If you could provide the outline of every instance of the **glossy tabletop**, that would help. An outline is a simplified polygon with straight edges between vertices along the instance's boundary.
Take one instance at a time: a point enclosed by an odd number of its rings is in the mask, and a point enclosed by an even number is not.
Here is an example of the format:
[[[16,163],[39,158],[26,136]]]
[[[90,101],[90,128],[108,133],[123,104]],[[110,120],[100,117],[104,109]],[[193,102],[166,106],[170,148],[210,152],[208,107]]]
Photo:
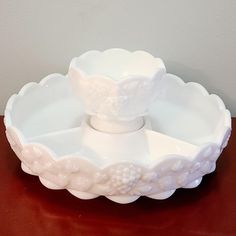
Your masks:
[[[103,197],[92,200],[81,200],[74,197],[65,190],[50,190],[44,187],[35,176],[31,176],[23,172],[20,167],[20,162],[11,149],[5,137],[5,128],[3,124],[3,116],[0,119],[0,235],[8,236],[15,235],[68,235],[143,235],[207,235],[211,236],[236,235],[236,123],[236,118],[233,119],[233,132],[227,147],[223,152],[217,163],[217,168],[215,172],[204,177],[200,186],[194,189],[179,189],[168,200],[154,200],[143,197],[133,203],[125,205],[121,205],[113,202]]]

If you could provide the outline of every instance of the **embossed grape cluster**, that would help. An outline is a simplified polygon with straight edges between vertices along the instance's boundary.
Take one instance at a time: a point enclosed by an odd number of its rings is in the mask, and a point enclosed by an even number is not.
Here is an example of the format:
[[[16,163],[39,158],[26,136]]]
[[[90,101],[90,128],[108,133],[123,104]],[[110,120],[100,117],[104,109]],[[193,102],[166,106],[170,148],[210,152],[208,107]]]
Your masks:
[[[141,170],[140,168],[133,165],[120,165],[116,167],[111,169],[111,184],[113,188],[117,190],[120,194],[125,194],[129,192],[135,185],[141,177]]]

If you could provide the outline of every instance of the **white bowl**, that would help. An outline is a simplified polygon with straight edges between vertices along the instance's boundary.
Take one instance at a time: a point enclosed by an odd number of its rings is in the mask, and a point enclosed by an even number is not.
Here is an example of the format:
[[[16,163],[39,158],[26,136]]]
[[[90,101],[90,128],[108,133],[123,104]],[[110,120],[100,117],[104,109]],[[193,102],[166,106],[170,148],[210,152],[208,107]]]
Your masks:
[[[156,199],[163,199],[172,195],[177,188],[190,188],[198,186],[203,176],[215,170],[216,162],[227,142],[231,131],[231,119],[230,114],[219,97],[215,95],[211,95],[200,85],[196,83],[185,83],[178,77],[167,73],[159,82],[155,92],[156,99],[143,119],[145,124],[138,130],[116,134],[98,131],[90,125],[90,116],[85,113],[82,99],[74,93],[68,76],[53,74],[45,78],[39,83],[29,83],[22,88],[19,93],[12,96],[8,101],[5,112],[5,122],[7,138],[13,150],[22,162],[22,169],[27,173],[39,176],[40,181],[47,187],[53,189],[66,189],[74,195],[82,199],[90,199],[102,195],[116,202],[127,203],[134,201],[141,196],[145,196]]]
[[[129,51],[122,49],[110,49],[103,52],[95,51],[89,51],[79,57],[72,60],[69,70],[69,75],[72,79],[73,86],[82,100],[85,104],[85,112],[90,115],[113,120],[131,120],[147,114],[147,110],[150,105],[155,99],[157,95],[156,91],[159,81],[165,73],[166,71],[163,61],[159,58],[155,58],[149,53],[142,51],[129,52]]]

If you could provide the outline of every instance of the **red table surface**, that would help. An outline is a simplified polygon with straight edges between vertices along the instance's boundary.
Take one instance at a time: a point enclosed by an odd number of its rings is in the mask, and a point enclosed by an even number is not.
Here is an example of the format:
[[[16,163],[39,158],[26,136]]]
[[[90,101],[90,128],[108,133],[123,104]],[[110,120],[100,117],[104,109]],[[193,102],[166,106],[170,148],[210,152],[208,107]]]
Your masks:
[[[104,197],[100,197],[92,200],[80,200],[70,194],[65,190],[49,190],[40,183],[37,177],[29,175],[23,172],[20,167],[20,162],[11,149],[5,137],[5,128],[3,124],[3,117],[0,117],[0,232],[0,236],[15,235],[121,235],[206,235],[211,236],[236,235],[236,128],[233,132],[227,147],[223,152],[217,163],[217,168],[215,172],[204,177],[200,186],[194,189],[179,189],[169,199],[163,200],[154,200],[144,197],[139,198],[136,202],[129,204],[123,205],[112,202]],[[236,117],[233,120],[233,129],[236,124]]]

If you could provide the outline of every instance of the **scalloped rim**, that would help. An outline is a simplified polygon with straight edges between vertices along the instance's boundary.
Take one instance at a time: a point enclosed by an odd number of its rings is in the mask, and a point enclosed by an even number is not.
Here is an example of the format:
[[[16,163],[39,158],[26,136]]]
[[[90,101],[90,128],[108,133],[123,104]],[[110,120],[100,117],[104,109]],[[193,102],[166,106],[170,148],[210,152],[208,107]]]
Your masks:
[[[210,97],[217,102],[219,109],[223,114],[224,112],[224,121],[225,119],[224,126],[221,132],[219,132],[216,144],[220,146],[224,140],[224,136],[228,129],[232,130],[231,129],[231,116],[230,111],[226,108],[224,103],[220,97],[218,95],[214,94],[209,94],[207,90],[200,84],[195,82],[189,82],[185,83],[182,79],[175,75],[170,74],[168,74],[174,76],[171,78],[175,79],[177,83],[181,86],[189,87],[193,87],[199,91],[203,96],[208,96]],[[12,125],[12,121],[11,114],[15,101],[29,92],[32,88],[36,88],[40,86],[45,86],[50,82],[53,80],[58,79],[59,76],[60,78],[61,79],[68,78],[68,75],[64,75],[57,73],[53,73],[43,78],[39,83],[33,82],[28,83],[23,86],[18,93],[19,94],[13,94],[9,99],[7,102],[4,114],[4,123],[6,127],[6,128],[11,127],[17,128]],[[23,137],[25,136],[18,130],[18,133]]]
[[[218,134],[215,141],[214,142],[219,146],[221,146],[224,141],[224,137],[227,132],[232,129],[231,119],[231,115],[229,110],[228,109],[227,110],[223,101],[218,95],[214,94],[209,94],[205,87],[204,88],[201,84],[194,82],[185,82],[179,77],[175,75],[171,74],[166,74],[168,75],[172,75],[172,78],[175,79],[179,86],[185,87],[189,87],[194,88],[200,92],[203,96],[207,97],[207,96],[212,98],[218,105],[219,110],[223,113],[224,113],[224,128],[223,126],[221,132],[218,132]]]
[[[14,125],[12,125],[11,113],[13,108],[13,104],[15,103],[17,99],[20,99],[20,97],[24,96],[30,91],[34,88],[46,86],[49,81],[53,80],[59,76],[65,78],[63,77],[67,77],[67,75],[63,75],[58,73],[53,73],[43,78],[39,83],[35,82],[30,82],[26,84],[22,87],[18,93],[11,95],[12,96],[8,99],[4,113],[4,123],[6,127],[6,128]],[[22,135],[23,137],[23,134]]]
[[[72,68],[78,72],[82,77],[87,79],[90,80],[95,78],[99,78],[102,80],[107,80],[112,83],[117,84],[117,85],[123,83],[124,81],[136,79],[138,77],[137,76],[144,79],[148,79],[152,80],[153,79],[160,73],[164,73],[166,72],[166,68],[161,58],[157,58],[155,57],[151,54],[145,51],[141,50],[137,50],[132,52],[124,49],[118,48],[112,48],[103,51],[95,50],[90,50],[84,53],[78,57],[74,57],[71,61],[68,74],[70,73],[70,69]],[[87,73],[76,66],[77,61],[91,54],[96,53],[101,55],[99,56],[101,56],[110,52],[116,51],[117,50],[122,51],[130,54],[141,53],[146,55],[154,60],[159,62],[159,65],[155,73],[151,76],[139,76],[138,74],[127,76],[121,76],[119,79],[115,80],[108,76],[100,74],[94,74],[88,75]]]
[[[15,101],[29,92],[32,88],[36,88],[40,86],[46,86],[49,81],[56,79],[59,77],[63,78],[68,77],[57,73],[45,77],[38,83],[28,83],[20,90],[18,94],[15,94],[10,97],[6,105],[4,121],[7,131],[11,130],[17,137],[21,146],[23,147],[27,145],[33,145],[39,146],[43,149],[48,153],[49,153],[52,159],[55,163],[59,161],[67,160],[71,158],[71,156],[64,156],[59,159],[57,158],[55,153],[44,145],[27,141],[24,136],[22,132],[12,125],[11,111],[14,107]],[[180,86],[189,86],[194,87],[204,96],[209,96],[217,102],[220,111],[224,113],[225,120],[224,125],[218,134],[215,142],[209,143],[205,145],[199,146],[199,149],[195,157],[192,161],[194,163],[195,159],[205,150],[211,150],[216,149],[217,155],[219,156],[223,149],[227,144],[231,131],[231,116],[229,110],[226,109],[224,104],[222,100],[218,96],[214,94],[209,94],[207,90],[201,85],[197,83],[193,82],[185,83],[183,80],[176,76],[172,77],[178,82]],[[126,203],[131,202],[137,199],[136,196],[124,196],[106,196],[112,200],[121,203]],[[161,195],[161,193],[152,195],[148,197],[159,199],[163,196],[169,196],[170,192],[167,191],[166,195]],[[74,191],[73,195],[79,196],[87,196],[90,198],[91,193],[84,193],[81,195],[81,193]],[[24,169],[25,172],[36,175],[33,172],[29,173],[30,168],[29,166]],[[93,165],[95,164],[91,162],[86,158],[80,157],[79,159],[88,161]],[[188,159],[185,157],[179,156],[178,159]],[[196,179],[192,185],[190,183],[189,186],[194,186]],[[119,162],[118,165],[125,162]],[[8,141],[11,142],[8,137]],[[99,170],[102,171],[102,169]],[[70,191],[72,190],[68,189]]]

